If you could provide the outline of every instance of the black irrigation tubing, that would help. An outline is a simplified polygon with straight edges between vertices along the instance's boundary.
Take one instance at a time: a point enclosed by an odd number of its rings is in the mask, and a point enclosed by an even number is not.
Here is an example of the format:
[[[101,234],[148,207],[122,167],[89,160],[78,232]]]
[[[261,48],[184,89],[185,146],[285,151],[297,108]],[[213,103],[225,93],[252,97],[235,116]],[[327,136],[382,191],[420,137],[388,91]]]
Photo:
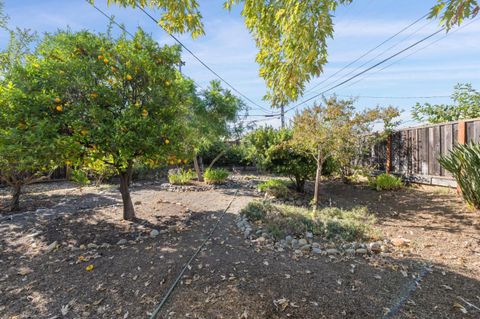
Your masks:
[[[409,284],[400,296],[400,297],[393,307],[389,310],[387,314],[384,315],[383,319],[390,319],[395,317],[400,309],[410,297],[414,291],[415,291],[419,284],[421,282],[428,272],[428,268],[424,265],[416,279]]]
[[[151,313],[150,319],[156,319],[163,307],[183,276],[184,274],[190,267],[191,262],[195,259],[198,254],[203,248],[208,241],[209,241],[228,210],[235,199],[238,192],[238,188],[235,192],[233,197],[227,206],[224,210],[214,226],[211,230],[208,235],[202,243],[197,249],[184,266],[179,274],[176,278],[174,282],[168,290],[167,292],[152,314]]]

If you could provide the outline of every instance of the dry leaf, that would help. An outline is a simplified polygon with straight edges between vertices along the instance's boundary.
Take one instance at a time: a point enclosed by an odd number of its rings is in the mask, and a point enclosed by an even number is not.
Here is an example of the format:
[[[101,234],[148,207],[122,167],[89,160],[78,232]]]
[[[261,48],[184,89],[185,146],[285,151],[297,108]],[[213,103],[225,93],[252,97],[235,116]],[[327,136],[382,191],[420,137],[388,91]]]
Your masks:
[[[460,311],[464,314],[467,314],[468,312],[464,306],[458,303],[454,303],[453,306],[454,309],[458,309]]]

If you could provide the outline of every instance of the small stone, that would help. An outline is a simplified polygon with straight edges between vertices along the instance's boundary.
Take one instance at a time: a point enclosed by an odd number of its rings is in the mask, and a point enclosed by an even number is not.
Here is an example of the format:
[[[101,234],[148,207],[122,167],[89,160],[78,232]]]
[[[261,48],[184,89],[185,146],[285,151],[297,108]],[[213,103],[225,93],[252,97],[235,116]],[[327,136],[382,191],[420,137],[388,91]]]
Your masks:
[[[302,238],[298,240],[298,244],[301,246],[305,246],[304,245],[308,244],[307,240],[303,238]]]
[[[49,253],[53,251],[58,245],[58,243],[59,242],[55,241],[53,242],[49,245],[46,247],[45,252],[45,253]]]
[[[97,249],[98,247],[98,245],[94,243],[90,243],[86,246],[90,249]]]
[[[285,237],[286,244],[287,243],[291,243],[293,239],[293,237],[289,235]]]
[[[110,246],[110,244],[108,243],[102,243],[100,247],[103,248],[109,248]]]
[[[86,250],[87,249],[86,245],[82,244],[79,246],[80,251],[81,250]]]
[[[152,231],[151,229],[150,236],[150,237],[154,238],[158,236],[160,233],[158,230],[154,229]]]
[[[404,247],[409,246],[411,241],[407,239],[403,238],[393,238],[391,241],[392,244],[397,247]]]
[[[306,238],[309,239],[313,239],[313,233],[311,232],[306,232]]]
[[[314,242],[313,244],[312,242],[312,247],[315,248],[320,248],[320,244],[316,242]]]
[[[358,254],[366,254],[368,253],[367,249],[363,248],[359,248],[354,251]]]
[[[250,229],[246,229],[244,232],[244,238],[248,238],[250,236],[251,232],[251,230]]]
[[[311,245],[309,244],[305,244],[307,245],[303,245],[300,249],[302,251],[310,251],[311,249]]]
[[[127,240],[125,239],[120,239],[117,243],[117,245],[123,245],[127,244]]]
[[[376,242],[372,243],[371,243],[369,248],[372,252],[377,254],[381,252],[382,248],[381,250],[381,244],[380,244]]]
[[[266,238],[262,236],[260,237],[259,237],[255,240],[258,242],[265,242],[266,240]]]
[[[317,254],[322,254],[323,252],[320,248],[316,247],[315,246],[312,250],[312,253]]]
[[[345,252],[346,253],[349,255],[354,255],[356,251],[354,250],[356,249],[350,248],[348,249],[346,249]]]
[[[327,249],[326,252],[329,255],[334,255],[339,254],[339,251],[338,250],[334,248],[329,248],[331,249]]]

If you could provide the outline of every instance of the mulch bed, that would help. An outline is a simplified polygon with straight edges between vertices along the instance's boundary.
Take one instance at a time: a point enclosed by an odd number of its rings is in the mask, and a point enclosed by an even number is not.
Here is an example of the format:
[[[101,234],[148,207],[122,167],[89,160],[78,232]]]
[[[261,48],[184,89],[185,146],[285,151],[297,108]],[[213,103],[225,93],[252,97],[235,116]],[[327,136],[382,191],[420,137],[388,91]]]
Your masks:
[[[0,220],[0,318],[148,318],[183,266],[205,237],[231,199],[236,188],[241,190],[213,237],[185,275],[160,314],[160,318],[381,318],[390,316],[394,318],[479,318],[480,312],[473,307],[480,305],[480,218],[478,213],[469,212],[454,193],[433,188],[417,187],[389,193],[379,193],[362,186],[347,185],[337,182],[326,182],[321,191],[325,204],[346,207],[365,204],[377,217],[381,233],[389,238],[402,237],[412,240],[412,244],[393,257],[297,256],[288,251],[282,253],[263,249],[244,239],[235,224],[236,215],[242,207],[259,195],[237,182],[229,188],[199,192],[165,192],[155,185],[134,187],[133,198],[139,220],[136,224],[120,220],[120,197],[115,187],[89,188],[75,191],[67,184],[52,185],[26,194],[26,200],[36,204],[35,197],[42,196],[53,203],[47,207],[48,214],[32,212]],[[59,247],[46,252],[51,242],[57,242]],[[426,276],[410,289],[421,272]],[[34,204],[25,206],[27,210],[42,208]],[[151,237],[151,230],[158,230],[159,234]],[[124,238],[127,243],[118,244]]]

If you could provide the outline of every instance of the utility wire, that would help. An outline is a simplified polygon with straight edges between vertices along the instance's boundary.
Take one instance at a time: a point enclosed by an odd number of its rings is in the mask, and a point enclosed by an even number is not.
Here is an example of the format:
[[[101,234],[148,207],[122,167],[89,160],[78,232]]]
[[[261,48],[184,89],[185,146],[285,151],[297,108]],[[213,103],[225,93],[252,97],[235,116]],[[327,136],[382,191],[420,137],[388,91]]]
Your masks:
[[[442,40],[451,34],[458,32],[459,30],[468,26],[480,19],[478,17],[474,19],[467,23],[462,25],[456,29],[452,31],[447,33],[443,36],[431,42],[426,45],[421,47],[407,55],[404,56],[397,60],[396,60],[382,68],[371,74],[370,75],[378,74],[380,72],[392,66],[393,65],[402,61],[414,54],[429,47],[434,44]],[[350,84],[343,88],[347,88],[353,86],[361,81],[365,79],[365,76],[357,81],[354,82]]]
[[[442,28],[431,34],[423,38],[401,50],[366,69],[352,76],[338,84],[335,85],[315,95],[310,98],[299,103],[286,110],[285,114],[286,113],[326,93],[345,84],[380,65],[385,63],[406,51],[412,48],[434,36],[439,33],[445,30],[445,27]]]
[[[233,90],[244,98],[248,101],[262,110],[268,113],[272,113],[271,110],[266,109],[257,103],[241,92],[226,80],[222,77],[208,65],[202,60],[192,51],[184,44],[174,35],[166,30],[161,24],[159,24],[157,19],[156,19],[142,7],[138,6],[139,9],[157,25],[159,26],[171,37],[184,49],[189,53],[201,64],[223,82]]]
[[[119,23],[115,20],[113,16],[110,16],[108,15],[102,10],[93,3],[92,3],[88,0],[85,1],[89,4],[102,15],[105,17],[112,23],[118,27],[124,32],[130,36],[130,37],[134,38],[135,36],[125,28],[125,26]],[[194,80],[190,78],[193,82],[195,86],[203,90],[203,87],[200,85]]]
[[[406,37],[387,48],[368,60],[340,77],[332,82],[320,88],[319,91],[324,89],[346,78],[350,75],[361,69],[365,66],[370,64],[370,63],[375,61],[378,58],[382,56],[387,52],[396,47],[401,43],[406,41],[426,27],[427,25],[431,24],[431,20],[425,24]]]
[[[413,22],[396,33],[380,43],[376,46],[366,52],[359,57],[342,68],[336,72],[306,91],[304,92],[307,93],[315,89],[333,77],[349,67],[363,58],[380,47],[408,29],[428,16],[428,14],[424,15]]]

